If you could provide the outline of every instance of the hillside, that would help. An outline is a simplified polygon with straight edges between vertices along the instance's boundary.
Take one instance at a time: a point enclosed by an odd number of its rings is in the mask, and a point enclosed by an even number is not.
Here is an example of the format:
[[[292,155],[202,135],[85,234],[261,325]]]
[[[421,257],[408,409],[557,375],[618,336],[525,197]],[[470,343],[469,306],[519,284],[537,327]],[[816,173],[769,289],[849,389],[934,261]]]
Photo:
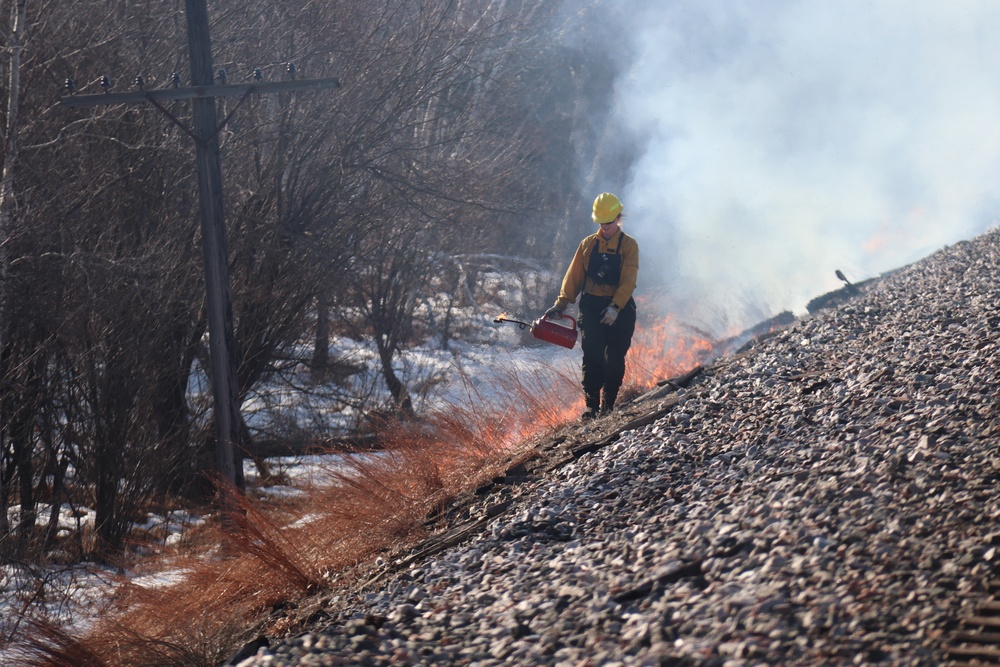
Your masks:
[[[375,564],[350,594],[324,595],[276,612],[271,624],[285,616],[290,636],[265,638],[268,645],[240,665],[430,664],[703,665],[940,665],[962,655],[962,620],[985,608],[997,571],[1000,536],[1000,364],[997,360],[1000,317],[1000,233],[995,231],[950,247],[858,290],[852,299],[802,320],[626,405],[617,416],[589,425],[569,424],[529,458],[440,517],[437,535],[414,551]]]

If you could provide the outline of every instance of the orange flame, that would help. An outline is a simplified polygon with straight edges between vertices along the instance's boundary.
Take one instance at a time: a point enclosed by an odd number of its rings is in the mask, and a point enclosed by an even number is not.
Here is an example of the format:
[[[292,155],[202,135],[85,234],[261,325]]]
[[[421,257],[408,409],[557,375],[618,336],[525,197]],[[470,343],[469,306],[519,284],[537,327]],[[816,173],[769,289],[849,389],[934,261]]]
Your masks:
[[[714,348],[712,341],[691,331],[672,316],[666,316],[651,323],[638,325],[626,362],[626,372],[620,397],[636,396],[657,385],[660,381],[679,376],[702,364]],[[528,378],[511,374],[502,380],[503,392],[510,402],[503,410],[511,444],[557,427],[577,417],[583,412],[584,402],[578,374],[570,374],[547,367],[535,369],[534,377]]]
[[[466,478],[480,462],[491,459],[498,453],[515,449],[534,437],[548,432],[578,417],[585,410],[578,366],[564,370],[550,364],[540,362],[527,369],[513,365],[502,365],[488,392],[480,391],[470,379],[465,384],[464,398],[426,417],[420,435],[404,424],[398,432],[383,432],[380,437],[389,449],[409,449],[419,440],[419,451],[436,451],[434,459],[446,469],[462,471],[460,477]],[[620,395],[623,399],[640,394],[664,380],[682,375],[702,363],[713,348],[711,341],[694,333],[670,315],[649,324],[639,324],[626,360],[626,374]]]
[[[701,364],[713,348],[712,342],[686,330],[673,316],[669,315],[649,326],[639,326],[633,339],[633,343],[626,360],[626,375],[622,391],[649,389],[662,380],[681,375]]]

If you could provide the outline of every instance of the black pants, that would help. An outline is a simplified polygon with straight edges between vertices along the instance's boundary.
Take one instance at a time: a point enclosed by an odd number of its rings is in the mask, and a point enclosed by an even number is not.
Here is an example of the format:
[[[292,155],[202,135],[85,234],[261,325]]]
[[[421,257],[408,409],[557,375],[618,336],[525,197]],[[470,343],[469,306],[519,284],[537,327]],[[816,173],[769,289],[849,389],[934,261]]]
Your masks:
[[[600,297],[584,293],[581,298],[580,309],[581,346],[583,351],[583,388],[588,409],[609,409],[613,407],[623,380],[625,369],[625,357],[630,347],[636,321],[636,306],[634,300],[630,299],[611,326],[601,324],[601,313],[611,304],[611,297]],[[603,402],[601,393],[603,389]]]

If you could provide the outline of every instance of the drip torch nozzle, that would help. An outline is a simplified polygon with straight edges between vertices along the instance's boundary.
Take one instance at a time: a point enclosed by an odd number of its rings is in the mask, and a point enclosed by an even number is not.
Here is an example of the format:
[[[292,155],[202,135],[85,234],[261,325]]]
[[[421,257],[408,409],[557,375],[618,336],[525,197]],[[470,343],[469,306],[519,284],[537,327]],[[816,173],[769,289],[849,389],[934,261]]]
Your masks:
[[[507,322],[517,324],[521,330],[530,327],[530,323],[525,322],[518,320],[513,319],[509,319],[502,315],[494,319],[494,323],[503,323]]]

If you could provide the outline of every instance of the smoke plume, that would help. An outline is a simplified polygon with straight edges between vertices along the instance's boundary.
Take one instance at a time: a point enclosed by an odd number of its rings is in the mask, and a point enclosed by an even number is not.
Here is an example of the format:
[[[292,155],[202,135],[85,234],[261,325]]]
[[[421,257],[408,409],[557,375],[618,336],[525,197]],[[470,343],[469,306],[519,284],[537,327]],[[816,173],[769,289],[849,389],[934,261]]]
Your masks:
[[[1000,203],[1000,29],[1000,3],[987,1],[881,0],[877,2],[812,0],[607,0],[590,17],[606,21],[608,55],[619,67],[612,123],[604,141],[628,138],[642,146],[641,154],[620,179],[628,230],[641,241],[643,264],[639,291],[665,292],[677,313],[723,334],[785,309],[802,313],[807,300],[841,285],[834,272],[839,269],[854,283],[918,259],[945,245],[973,236],[994,225]],[[601,165],[602,174],[612,174],[623,165]]]

